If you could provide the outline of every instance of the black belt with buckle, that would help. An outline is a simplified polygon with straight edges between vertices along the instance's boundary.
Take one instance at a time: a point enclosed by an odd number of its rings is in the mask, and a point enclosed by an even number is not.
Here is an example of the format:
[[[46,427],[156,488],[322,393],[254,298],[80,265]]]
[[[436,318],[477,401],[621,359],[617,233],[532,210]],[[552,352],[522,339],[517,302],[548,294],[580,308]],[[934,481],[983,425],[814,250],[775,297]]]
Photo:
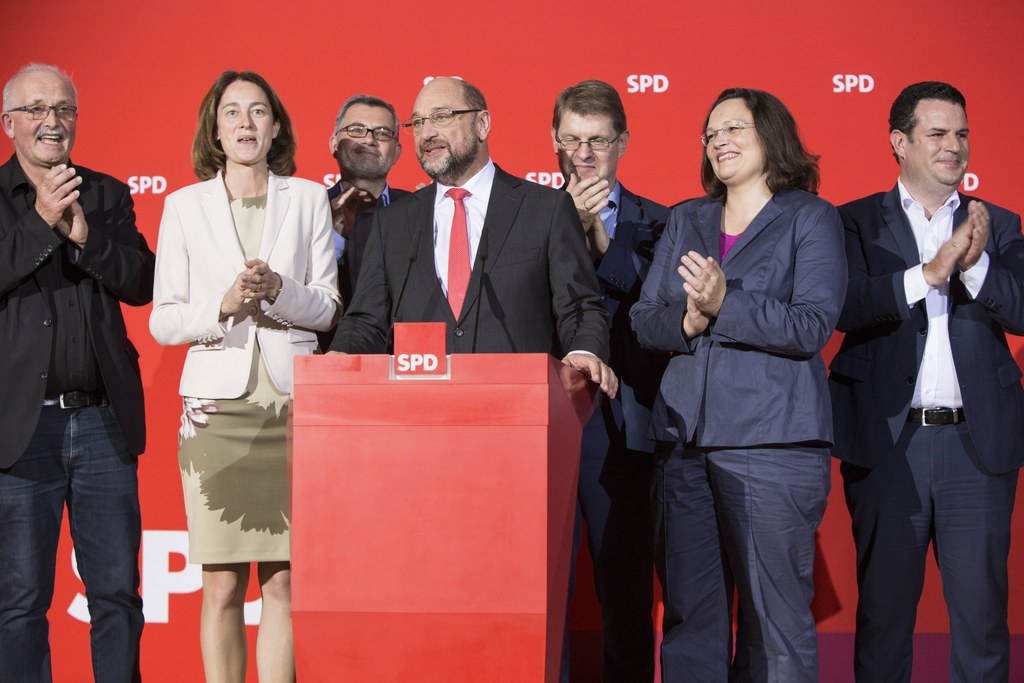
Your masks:
[[[104,393],[95,391],[69,391],[52,398],[43,398],[42,406],[55,406],[65,409],[74,409],[107,404],[107,398]]]
[[[924,426],[940,426],[944,425],[957,424],[965,421],[965,414],[963,408],[911,408],[908,413],[907,417],[907,421]]]

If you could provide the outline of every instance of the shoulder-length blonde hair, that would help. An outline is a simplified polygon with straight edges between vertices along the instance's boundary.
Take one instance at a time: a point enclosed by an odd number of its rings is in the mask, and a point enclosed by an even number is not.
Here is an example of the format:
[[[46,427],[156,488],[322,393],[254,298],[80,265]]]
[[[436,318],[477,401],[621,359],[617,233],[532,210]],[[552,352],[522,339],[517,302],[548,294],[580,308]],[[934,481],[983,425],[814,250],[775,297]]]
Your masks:
[[[290,118],[279,97],[267,81],[257,73],[246,71],[239,72],[230,70],[222,73],[216,80],[201,102],[197,128],[192,147],[191,156],[195,174],[201,180],[209,180],[226,167],[226,156],[217,137],[217,109],[224,92],[233,82],[242,81],[253,83],[263,90],[269,101],[274,121],[279,124],[279,132],[272,142],[267,161],[270,171],[277,175],[287,176],[294,175],[296,168],[294,158],[297,146]]]

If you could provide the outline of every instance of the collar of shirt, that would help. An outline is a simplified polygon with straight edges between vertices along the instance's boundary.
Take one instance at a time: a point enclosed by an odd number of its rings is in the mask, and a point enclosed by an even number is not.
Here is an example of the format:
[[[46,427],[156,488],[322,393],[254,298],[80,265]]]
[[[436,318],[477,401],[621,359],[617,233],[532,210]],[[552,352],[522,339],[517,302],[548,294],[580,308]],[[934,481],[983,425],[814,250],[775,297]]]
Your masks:
[[[945,241],[951,237],[953,216],[960,203],[960,196],[955,189],[938,210],[932,215],[931,219],[926,217],[924,206],[912,196],[899,178],[897,184],[903,210],[909,221],[917,245],[920,258],[923,263],[931,260]]]
[[[471,194],[463,200],[466,208],[471,263],[475,262],[495,174],[495,166],[489,158],[487,164],[461,187]],[[434,246],[435,268],[443,291],[447,294],[448,253],[452,223],[454,216],[454,200],[444,194],[453,187],[437,182],[434,207]]]
[[[386,183],[382,192],[378,199],[377,204],[382,207],[390,205],[390,200],[389,185]]]
[[[621,194],[621,185],[617,180],[609,196],[609,202],[607,206],[598,213],[610,238],[614,239],[618,215],[621,204],[620,200]]]
[[[489,200],[489,196],[495,173],[495,166],[492,160],[488,159],[487,163],[480,171],[464,183],[461,188],[467,190],[470,194],[466,201],[482,201],[485,209]],[[442,184],[438,180],[435,201],[435,209],[445,202],[452,203],[451,199],[445,196],[447,192],[455,187]],[[467,212],[469,207],[467,203]]]
[[[908,211],[916,205],[923,213],[924,209],[922,205],[913,197],[905,186],[901,178],[897,180],[897,185],[900,196],[902,206],[904,211]],[[959,206],[961,202],[960,196],[957,190],[953,190],[941,207],[950,207],[950,213],[955,212]]]
[[[8,161],[0,167],[0,186],[10,194],[20,188],[28,191],[33,189],[15,153]]]

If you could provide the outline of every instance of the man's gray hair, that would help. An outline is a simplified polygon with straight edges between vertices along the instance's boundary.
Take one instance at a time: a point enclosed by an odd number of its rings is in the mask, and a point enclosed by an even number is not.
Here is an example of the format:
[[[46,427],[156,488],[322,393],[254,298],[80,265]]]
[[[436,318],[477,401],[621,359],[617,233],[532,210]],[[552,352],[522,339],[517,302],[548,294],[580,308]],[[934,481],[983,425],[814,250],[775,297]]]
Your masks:
[[[42,72],[47,72],[55,74],[64,80],[70,89],[74,97],[76,105],[78,99],[77,90],[70,76],[66,73],[57,67],[52,65],[39,63],[29,63],[17,71],[6,83],[3,89],[2,98],[2,107],[5,112],[16,106],[20,106],[13,102],[14,83],[21,77],[31,73]]]
[[[398,118],[394,108],[391,104],[379,98],[364,94],[358,94],[349,98],[342,106],[337,115],[334,126],[334,132],[337,132],[349,108],[355,105],[362,105],[386,109],[392,116],[394,123],[394,130],[397,134],[400,128]]]

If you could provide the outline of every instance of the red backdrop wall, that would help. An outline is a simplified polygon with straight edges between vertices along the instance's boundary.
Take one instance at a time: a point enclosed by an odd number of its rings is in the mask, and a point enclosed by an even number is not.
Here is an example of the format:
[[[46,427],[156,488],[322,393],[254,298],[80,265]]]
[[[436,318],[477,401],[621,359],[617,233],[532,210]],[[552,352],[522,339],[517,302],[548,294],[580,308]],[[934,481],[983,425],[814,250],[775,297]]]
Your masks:
[[[904,85],[918,80],[948,80],[967,96],[973,149],[968,190],[1018,212],[1024,209],[1018,168],[1024,149],[1019,119],[1024,106],[1018,34],[1024,26],[1024,5],[1017,0],[979,2],[862,0],[855,3],[796,0],[780,3],[739,0],[721,4],[681,1],[560,3],[519,0],[515,3],[408,2],[345,4],[320,0],[292,3],[251,0],[245,3],[54,0],[45,4],[22,2],[5,7],[0,76],[5,80],[28,61],[52,62],[71,73],[79,89],[81,110],[73,161],[110,173],[134,186],[139,227],[154,248],[165,193],[195,181],[188,158],[199,101],[218,73],[227,68],[256,70],[275,86],[293,118],[299,141],[298,176],[331,182],[336,171],[326,145],[338,107],[351,93],[368,92],[392,101],[404,118],[425,78],[453,74],[475,82],[487,96],[493,120],[492,156],[505,170],[552,185],[557,167],[549,136],[552,103],[562,87],[586,78],[606,79],[623,93],[632,137],[619,176],[633,190],[667,204],[699,194],[700,125],[710,101],[726,86],[752,86],[775,92],[794,112],[810,149],[822,155],[822,195],[836,204],[893,186],[898,171],[889,154],[886,120],[890,102]],[[142,565],[147,624],[143,645],[143,672],[150,681],[200,680],[198,567],[185,564],[187,543],[176,456],[176,433],[181,406],[176,391],[184,350],[158,347],[148,335],[149,307],[126,310],[130,334],[141,352],[150,437],[140,468],[144,531]],[[856,590],[849,522],[836,474],[830,506],[821,530],[816,609],[822,634],[853,631]],[[58,583],[51,615],[55,673],[60,681],[88,680],[87,622],[67,538],[58,556]],[[1024,629],[1024,603],[1019,586],[1024,576],[1024,506],[1018,506],[1013,532],[1010,626],[1018,644]],[[918,632],[942,632],[949,629],[936,572],[932,565],[919,613]],[[406,135],[407,149],[392,173],[391,184],[408,189],[425,180]],[[574,625],[583,631],[598,629],[595,607],[585,602],[574,606]]]

